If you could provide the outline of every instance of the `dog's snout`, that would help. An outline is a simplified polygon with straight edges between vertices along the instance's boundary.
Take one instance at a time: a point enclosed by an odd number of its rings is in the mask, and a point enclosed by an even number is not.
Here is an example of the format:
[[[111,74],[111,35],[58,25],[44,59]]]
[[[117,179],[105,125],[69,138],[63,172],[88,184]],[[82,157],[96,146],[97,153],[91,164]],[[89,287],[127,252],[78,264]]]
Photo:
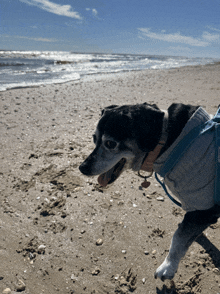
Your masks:
[[[86,162],[85,160],[79,167],[80,172],[83,174],[88,176],[91,175],[91,168],[90,167]]]

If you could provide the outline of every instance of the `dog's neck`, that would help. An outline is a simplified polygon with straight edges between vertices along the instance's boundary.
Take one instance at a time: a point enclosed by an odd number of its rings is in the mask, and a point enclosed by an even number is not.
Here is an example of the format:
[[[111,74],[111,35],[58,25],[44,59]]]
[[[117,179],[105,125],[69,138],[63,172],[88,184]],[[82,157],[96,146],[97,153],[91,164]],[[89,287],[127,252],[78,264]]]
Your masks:
[[[154,150],[149,152],[143,163],[141,167],[141,169],[146,171],[149,172],[153,172],[153,165],[155,161],[158,157],[161,152],[162,148],[163,148],[167,141],[168,135],[167,129],[168,123],[168,113],[167,111],[163,111],[164,113],[163,123],[161,135],[160,139],[157,145],[154,149]]]

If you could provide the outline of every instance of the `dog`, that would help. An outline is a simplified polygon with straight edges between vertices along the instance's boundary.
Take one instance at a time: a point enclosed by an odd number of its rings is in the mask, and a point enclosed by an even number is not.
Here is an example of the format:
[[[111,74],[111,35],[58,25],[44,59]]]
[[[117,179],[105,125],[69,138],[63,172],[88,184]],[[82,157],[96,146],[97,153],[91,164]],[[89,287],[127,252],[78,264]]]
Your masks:
[[[203,114],[202,119],[209,119],[206,114],[200,106],[187,105],[180,103],[171,104],[167,111],[160,110],[155,104],[142,103],[144,104],[116,106],[115,104],[105,108],[102,112],[93,138],[95,145],[95,149],[79,167],[81,173],[87,176],[98,176],[98,181],[101,186],[105,187],[115,181],[125,169],[131,169],[134,171],[158,169],[160,166],[160,161],[172,147],[185,130],[190,123],[194,121]],[[183,221],[179,225],[173,236],[169,251],[163,263],[159,266],[154,274],[155,278],[159,278],[163,281],[166,279],[172,279],[177,271],[180,260],[183,258],[189,247],[204,230],[210,225],[216,223],[220,215],[220,206],[213,202],[213,187],[207,188],[209,184],[213,182],[212,178],[206,186],[196,189],[199,191],[196,195],[193,203],[190,203],[191,196],[187,198],[187,193],[181,200],[181,195],[177,193],[186,211]],[[167,179],[167,185],[175,195],[175,189],[172,191],[172,180]],[[205,196],[201,199],[197,196],[204,190]],[[211,170],[206,168],[207,161],[206,159],[204,171]],[[199,174],[204,170],[201,165]],[[189,155],[190,160],[195,157]],[[197,181],[199,186],[202,181]],[[196,166],[196,160],[192,164]],[[177,187],[179,180],[177,176]],[[199,153],[197,146],[196,153]],[[205,154],[209,154],[206,150]]]

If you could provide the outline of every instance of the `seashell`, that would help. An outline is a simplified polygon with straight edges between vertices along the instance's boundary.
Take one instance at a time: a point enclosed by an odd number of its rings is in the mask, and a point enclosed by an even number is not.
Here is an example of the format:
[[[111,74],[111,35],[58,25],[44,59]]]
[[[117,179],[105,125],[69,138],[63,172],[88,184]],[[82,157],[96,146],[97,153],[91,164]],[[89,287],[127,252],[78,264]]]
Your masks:
[[[156,198],[158,201],[164,201],[164,197],[160,196]]]
[[[38,253],[44,253],[46,248],[46,246],[42,244],[43,245],[39,245],[38,249]]]
[[[103,244],[103,239],[99,238],[98,240],[97,238],[96,245],[98,246]]]
[[[12,293],[10,288],[7,288],[3,290],[2,294],[11,294]]]
[[[21,280],[19,279],[17,284],[16,285],[16,290],[19,291],[24,291],[26,287],[25,283]]]

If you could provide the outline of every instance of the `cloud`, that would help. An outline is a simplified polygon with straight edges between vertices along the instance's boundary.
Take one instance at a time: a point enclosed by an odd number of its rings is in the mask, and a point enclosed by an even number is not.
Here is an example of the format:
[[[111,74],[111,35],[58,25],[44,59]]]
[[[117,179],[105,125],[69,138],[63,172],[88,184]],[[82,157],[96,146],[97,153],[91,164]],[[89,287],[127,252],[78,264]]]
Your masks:
[[[78,19],[82,19],[78,12],[73,11],[71,5],[62,5],[54,3],[48,0],[20,0],[20,1],[29,5],[36,6],[41,9],[55,14],[73,18]]]
[[[220,41],[220,34],[211,34],[208,32],[203,32],[203,36],[202,34],[203,39],[207,40],[209,42],[216,42]]]
[[[190,48],[185,46],[178,45],[176,46],[171,46],[167,49],[177,52],[178,52],[182,54],[185,54],[187,52],[191,53],[193,49]]]
[[[208,29],[215,31],[220,32],[220,29],[217,29],[210,26],[207,26]]]
[[[162,32],[161,33],[157,33],[151,32],[152,31],[148,28],[138,28],[142,35],[143,36],[153,39],[155,39],[168,42],[178,43],[182,43],[193,46],[205,47],[209,45],[210,40],[211,36],[205,35],[204,34],[205,37],[203,39],[190,37],[191,36],[184,36],[179,33],[171,34],[166,34]],[[209,41],[208,39],[209,37]]]
[[[98,13],[97,10],[93,8],[92,11],[92,12],[94,16],[97,16]]]
[[[94,8],[93,9],[89,8],[86,8],[86,11],[92,11],[92,13],[95,17],[96,16],[98,15],[98,11]]]
[[[19,36],[15,35],[17,36],[5,35],[0,35],[2,37],[8,37],[12,38],[12,37],[21,39],[25,39],[34,41],[45,42],[56,42],[61,40],[53,39],[51,37],[51,39],[39,37],[40,38],[29,37],[23,36]]]
[[[35,41],[46,42],[56,42],[59,40],[55,39],[41,38],[42,37],[36,38],[30,37],[18,36],[16,37],[21,38]]]

